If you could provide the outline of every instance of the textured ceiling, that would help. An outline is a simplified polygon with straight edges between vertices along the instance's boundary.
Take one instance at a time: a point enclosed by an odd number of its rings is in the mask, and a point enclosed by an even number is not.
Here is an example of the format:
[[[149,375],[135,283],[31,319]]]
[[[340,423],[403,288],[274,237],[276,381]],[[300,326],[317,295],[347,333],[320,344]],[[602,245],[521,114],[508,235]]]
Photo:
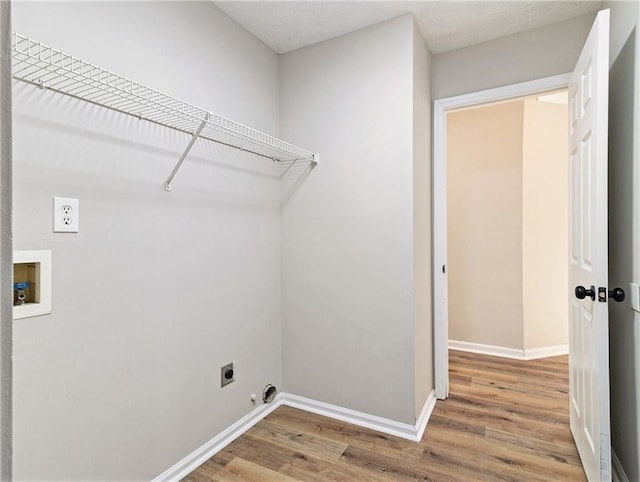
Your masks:
[[[438,53],[459,48],[554,23],[596,11],[601,7],[602,0],[561,1],[456,1],[336,1],[310,0],[304,1],[214,1],[217,6],[278,53],[283,53],[322,41],[408,13],[413,12],[432,53]]]

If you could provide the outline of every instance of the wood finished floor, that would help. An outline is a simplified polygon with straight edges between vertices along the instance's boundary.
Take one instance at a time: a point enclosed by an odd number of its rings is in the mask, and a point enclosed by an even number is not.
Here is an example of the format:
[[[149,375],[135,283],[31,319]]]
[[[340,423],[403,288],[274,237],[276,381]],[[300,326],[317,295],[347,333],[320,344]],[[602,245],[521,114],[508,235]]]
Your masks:
[[[417,480],[456,481],[502,480],[523,481],[544,480],[561,481],[586,480],[569,428],[568,375],[567,356],[561,356],[526,362],[454,351],[450,351],[450,399],[437,402],[421,442],[415,443],[287,407],[279,408],[184,479],[189,482],[220,481],[394,481]]]

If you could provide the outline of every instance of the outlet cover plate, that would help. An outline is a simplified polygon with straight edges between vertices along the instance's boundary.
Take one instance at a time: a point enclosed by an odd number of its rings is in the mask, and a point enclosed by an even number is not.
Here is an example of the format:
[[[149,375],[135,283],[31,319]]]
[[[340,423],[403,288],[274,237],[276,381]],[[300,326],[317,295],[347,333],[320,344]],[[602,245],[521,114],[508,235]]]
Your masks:
[[[74,198],[53,197],[53,233],[75,233],[79,232],[79,199]]]
[[[640,292],[639,285],[635,283],[631,283],[630,286],[630,296],[632,309],[638,312],[640,312]]]

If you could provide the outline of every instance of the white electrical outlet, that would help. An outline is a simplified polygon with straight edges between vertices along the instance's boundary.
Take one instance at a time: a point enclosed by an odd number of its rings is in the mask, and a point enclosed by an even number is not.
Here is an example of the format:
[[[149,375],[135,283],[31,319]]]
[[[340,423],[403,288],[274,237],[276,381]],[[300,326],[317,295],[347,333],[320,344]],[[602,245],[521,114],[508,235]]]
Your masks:
[[[77,233],[79,230],[79,200],[75,198],[70,198],[54,197],[53,202],[53,232],[62,233]]]

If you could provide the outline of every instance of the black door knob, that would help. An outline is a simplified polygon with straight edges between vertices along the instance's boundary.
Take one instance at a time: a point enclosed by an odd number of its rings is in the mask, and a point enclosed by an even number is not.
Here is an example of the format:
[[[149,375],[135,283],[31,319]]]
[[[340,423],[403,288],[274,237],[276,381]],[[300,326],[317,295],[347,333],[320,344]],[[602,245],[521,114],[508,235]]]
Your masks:
[[[618,287],[619,288],[614,288],[613,290],[609,290],[608,294],[609,298],[615,300],[616,302],[620,302],[624,301],[625,297],[625,293],[623,289]]]
[[[595,300],[595,287],[593,286],[592,285],[590,289],[587,289],[583,286],[577,286],[575,289],[575,294],[576,298],[581,299],[583,299],[588,296],[589,297],[593,300]]]

